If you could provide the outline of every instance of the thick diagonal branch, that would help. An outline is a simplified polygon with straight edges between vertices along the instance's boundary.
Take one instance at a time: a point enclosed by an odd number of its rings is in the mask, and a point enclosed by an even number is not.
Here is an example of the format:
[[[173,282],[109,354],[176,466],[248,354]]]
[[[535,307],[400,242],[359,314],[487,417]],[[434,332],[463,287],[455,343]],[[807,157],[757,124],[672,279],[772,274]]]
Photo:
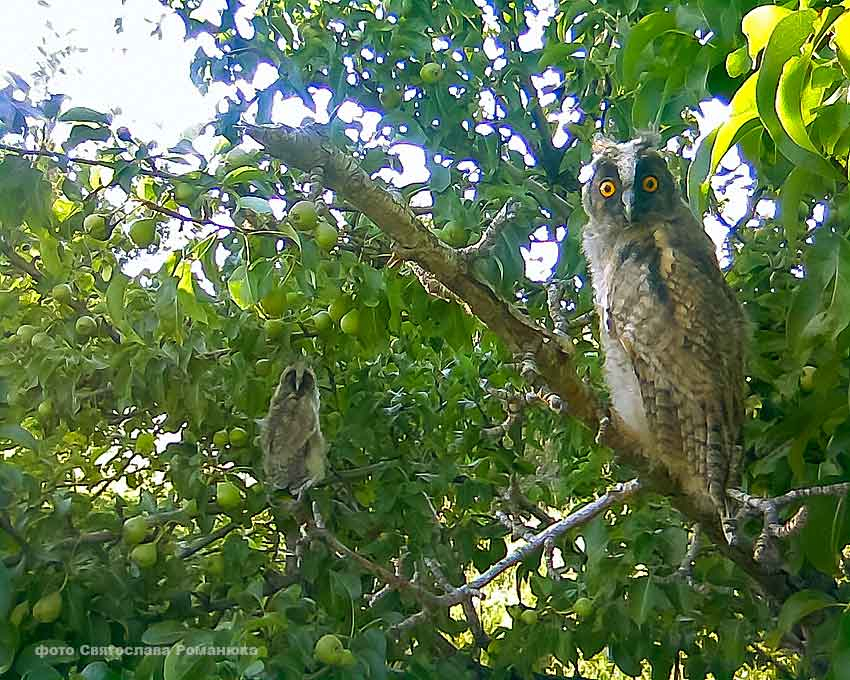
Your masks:
[[[315,168],[322,168],[327,187],[366,216],[394,241],[397,256],[415,262],[433,275],[454,294],[466,302],[472,312],[516,354],[533,354],[540,373],[546,376],[546,383],[567,403],[570,415],[585,424],[591,432],[597,431],[599,422],[606,414],[603,405],[590,388],[580,380],[572,359],[555,334],[524,316],[475,275],[468,259],[459,252],[442,244],[419,219],[417,215],[359,167],[356,160],[333,146],[325,135],[323,126],[296,128],[281,126],[273,128],[245,125],[244,129],[272,155],[291,167],[312,173]],[[699,523],[708,537],[728,556],[756,580],[764,591],[776,600],[784,600],[792,590],[785,577],[766,572],[747,551],[726,545],[713,503],[707,493],[701,496],[690,495],[661,465],[652,465],[636,441],[614,417],[601,442],[612,448],[618,460],[632,466],[639,472],[643,485],[670,498],[675,507],[692,521]]]

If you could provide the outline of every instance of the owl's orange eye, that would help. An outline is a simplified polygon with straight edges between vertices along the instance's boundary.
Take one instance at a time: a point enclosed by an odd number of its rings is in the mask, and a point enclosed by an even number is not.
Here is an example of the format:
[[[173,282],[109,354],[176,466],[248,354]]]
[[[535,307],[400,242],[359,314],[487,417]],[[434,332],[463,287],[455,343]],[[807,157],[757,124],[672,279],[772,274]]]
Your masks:
[[[605,198],[609,198],[613,196],[616,192],[616,187],[615,183],[611,180],[603,180],[599,186],[599,191],[601,195]]]
[[[647,192],[651,193],[655,192],[658,188],[659,184],[657,177],[649,175],[644,177],[641,183],[642,189]]]

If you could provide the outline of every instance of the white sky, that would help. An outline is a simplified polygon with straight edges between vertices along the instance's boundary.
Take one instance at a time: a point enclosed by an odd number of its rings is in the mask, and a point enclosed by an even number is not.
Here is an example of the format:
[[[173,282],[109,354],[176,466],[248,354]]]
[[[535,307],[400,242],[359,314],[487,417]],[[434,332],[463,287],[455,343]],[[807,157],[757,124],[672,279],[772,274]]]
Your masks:
[[[176,142],[185,130],[213,118],[217,96],[202,96],[188,77],[189,67],[198,44],[185,42],[182,21],[164,8],[157,0],[131,0],[125,7],[115,0],[43,0],[1,0],[4,21],[0,21],[0,78],[9,70],[27,79],[46,60],[37,48],[42,47],[49,53],[71,45],[83,47],[86,51],[74,53],[62,62],[67,75],[60,75],[50,82],[50,91],[68,95],[75,104],[107,112],[119,106],[122,111],[116,119],[143,138],[155,139],[165,144]],[[150,35],[163,15],[162,40]],[[123,33],[116,34],[115,19],[123,16]]]

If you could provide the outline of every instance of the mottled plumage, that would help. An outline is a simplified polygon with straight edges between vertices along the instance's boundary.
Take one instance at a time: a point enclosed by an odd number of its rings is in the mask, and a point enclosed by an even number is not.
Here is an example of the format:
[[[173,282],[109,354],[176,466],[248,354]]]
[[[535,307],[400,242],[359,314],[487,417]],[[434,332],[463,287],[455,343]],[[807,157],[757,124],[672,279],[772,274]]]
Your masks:
[[[263,454],[263,468],[267,485],[270,490],[283,489],[297,495],[306,487],[324,478],[326,465],[326,450],[319,420],[319,393],[315,373],[300,362],[287,367],[282,374],[277,388],[271,400],[268,413],[262,424],[261,443]]]
[[[641,138],[621,145],[599,138],[594,146],[593,176],[583,189],[583,204],[590,219],[583,232],[583,247],[589,263],[600,325],[600,337],[605,359],[604,370],[614,410],[626,428],[639,439],[648,456],[662,463],[692,496],[708,500],[720,514],[728,541],[734,541],[733,511],[725,489],[736,485],[739,439],[743,416],[745,321],[741,307],[718,266],[714,245],[680,196],[671,173],[649,139]]]

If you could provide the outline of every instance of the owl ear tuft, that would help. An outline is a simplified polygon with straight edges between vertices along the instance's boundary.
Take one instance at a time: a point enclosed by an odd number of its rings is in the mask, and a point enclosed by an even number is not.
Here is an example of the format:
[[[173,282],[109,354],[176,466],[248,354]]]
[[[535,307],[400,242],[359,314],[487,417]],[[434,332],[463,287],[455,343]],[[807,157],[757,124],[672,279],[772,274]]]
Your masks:
[[[659,149],[662,144],[662,139],[659,132],[651,129],[637,131],[636,140],[641,148],[650,148]]]
[[[603,154],[617,148],[617,142],[606,136],[601,133],[597,133],[593,136],[592,143],[592,151],[594,155]]]

